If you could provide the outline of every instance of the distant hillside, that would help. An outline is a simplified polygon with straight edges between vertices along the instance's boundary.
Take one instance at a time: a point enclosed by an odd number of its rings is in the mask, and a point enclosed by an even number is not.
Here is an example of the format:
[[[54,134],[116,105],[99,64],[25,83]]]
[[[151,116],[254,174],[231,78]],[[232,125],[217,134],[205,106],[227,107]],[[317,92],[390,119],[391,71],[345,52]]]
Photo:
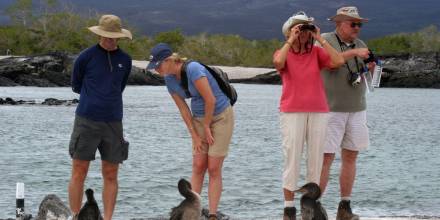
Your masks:
[[[280,29],[282,24],[288,16],[299,10],[303,10],[315,18],[324,32],[333,30],[333,24],[325,19],[335,14],[337,7],[348,5],[356,5],[361,10],[361,15],[371,19],[362,32],[362,38],[368,39],[401,32],[413,32],[432,24],[440,25],[440,0],[368,0],[333,0],[321,1],[299,0],[222,0],[218,1],[210,0],[147,0],[59,0],[59,2],[72,4],[76,11],[86,16],[92,15],[94,10],[99,13],[112,13],[120,16],[141,33],[151,35],[164,31],[179,28],[186,34],[192,35],[202,32],[232,34],[237,34],[250,39],[259,39],[282,38]],[[5,8],[14,0],[0,0],[0,11]],[[7,18],[0,13],[0,23],[7,23]]]

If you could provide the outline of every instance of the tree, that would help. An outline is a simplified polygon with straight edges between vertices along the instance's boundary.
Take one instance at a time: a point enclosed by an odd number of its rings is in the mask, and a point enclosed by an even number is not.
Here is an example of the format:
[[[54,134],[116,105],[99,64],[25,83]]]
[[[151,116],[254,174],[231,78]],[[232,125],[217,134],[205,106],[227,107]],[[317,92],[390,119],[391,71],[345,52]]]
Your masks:
[[[17,0],[15,4],[12,5],[6,9],[6,13],[10,16],[13,21],[25,27],[27,26],[32,16],[32,0]]]
[[[155,43],[165,43],[169,44],[172,48],[173,50],[177,50],[180,46],[182,46],[185,39],[185,38],[181,32],[180,29],[176,29],[172,31],[158,33],[154,38]]]
[[[54,14],[54,8],[57,6],[58,2],[57,0],[40,0],[41,2],[41,15],[38,20],[41,23],[42,27],[44,33],[47,34],[47,26],[49,18],[49,17],[53,12]]]

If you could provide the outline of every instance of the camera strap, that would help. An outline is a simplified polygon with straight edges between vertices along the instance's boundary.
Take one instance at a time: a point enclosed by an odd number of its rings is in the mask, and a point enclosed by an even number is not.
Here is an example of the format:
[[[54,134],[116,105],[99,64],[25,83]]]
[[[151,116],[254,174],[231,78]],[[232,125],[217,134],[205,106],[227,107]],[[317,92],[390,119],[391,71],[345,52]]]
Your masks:
[[[354,49],[356,45],[354,43],[352,46],[348,46],[343,42],[341,40],[337,34],[335,33],[334,33],[336,37],[340,47],[342,53],[343,52],[347,50],[343,48],[349,48]],[[358,60],[356,56],[354,58],[359,75],[360,74],[363,73],[360,70]],[[353,74],[353,72],[349,66],[347,61],[346,60],[345,64],[350,74]]]

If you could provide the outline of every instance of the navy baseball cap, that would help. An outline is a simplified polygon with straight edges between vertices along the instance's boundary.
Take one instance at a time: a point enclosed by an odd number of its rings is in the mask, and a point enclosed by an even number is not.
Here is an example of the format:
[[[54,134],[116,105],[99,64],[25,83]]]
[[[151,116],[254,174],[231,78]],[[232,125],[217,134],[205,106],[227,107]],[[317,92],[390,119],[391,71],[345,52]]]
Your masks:
[[[152,69],[156,69],[161,63],[163,61],[167,58],[173,54],[171,47],[168,44],[164,43],[160,43],[156,45],[151,49],[151,54],[149,58],[149,63],[147,67],[148,70]]]

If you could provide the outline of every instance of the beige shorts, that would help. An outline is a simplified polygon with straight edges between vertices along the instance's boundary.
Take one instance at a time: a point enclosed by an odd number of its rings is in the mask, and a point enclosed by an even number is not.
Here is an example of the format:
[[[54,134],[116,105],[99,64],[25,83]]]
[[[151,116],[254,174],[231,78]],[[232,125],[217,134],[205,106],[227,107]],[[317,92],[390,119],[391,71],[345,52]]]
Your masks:
[[[222,157],[227,155],[229,150],[229,146],[231,141],[234,125],[234,115],[233,110],[231,106],[229,106],[221,113],[213,117],[211,124],[211,132],[213,136],[214,140],[214,144],[210,146],[205,142],[202,142],[202,154],[208,154],[208,156],[218,157]],[[203,123],[204,117],[193,117],[193,121],[194,127],[201,138],[205,140],[204,128]],[[197,153],[193,147],[193,154]]]
[[[327,129],[327,135],[326,139],[324,153],[335,153],[342,148],[353,151],[359,151],[367,149],[369,144],[369,133],[367,125],[366,111],[362,111],[358,112],[330,112],[329,117]]]

